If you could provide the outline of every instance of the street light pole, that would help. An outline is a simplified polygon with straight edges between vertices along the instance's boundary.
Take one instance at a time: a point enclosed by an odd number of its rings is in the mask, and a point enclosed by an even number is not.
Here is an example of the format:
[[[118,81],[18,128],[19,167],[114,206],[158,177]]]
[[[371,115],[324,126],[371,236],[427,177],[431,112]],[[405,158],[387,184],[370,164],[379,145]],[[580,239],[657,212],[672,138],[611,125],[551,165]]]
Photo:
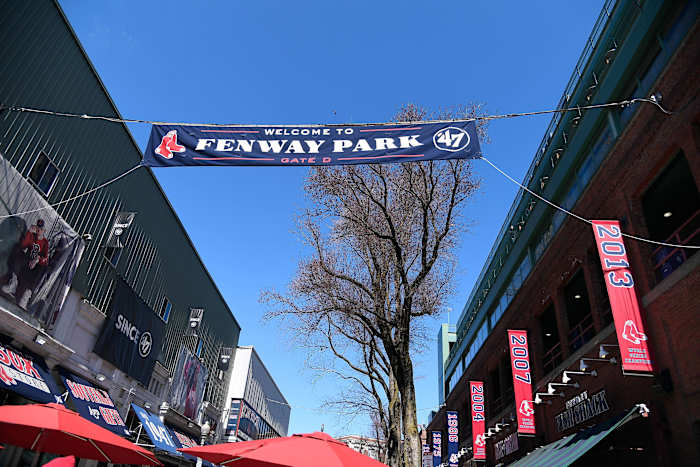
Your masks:
[[[211,429],[208,421],[207,421],[201,426],[200,437],[200,445],[203,446],[208,435],[209,435],[210,429]],[[202,461],[201,457],[197,457],[197,467],[201,467],[202,465]]]

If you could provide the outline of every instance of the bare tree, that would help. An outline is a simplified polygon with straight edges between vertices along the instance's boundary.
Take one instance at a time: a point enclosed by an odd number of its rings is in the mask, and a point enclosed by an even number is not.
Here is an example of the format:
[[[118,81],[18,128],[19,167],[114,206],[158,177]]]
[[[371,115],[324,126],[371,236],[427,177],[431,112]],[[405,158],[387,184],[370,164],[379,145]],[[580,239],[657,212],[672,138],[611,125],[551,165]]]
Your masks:
[[[420,466],[422,453],[418,432],[412,353],[415,349],[415,337],[421,318],[438,315],[452,292],[455,260],[452,254],[465,225],[461,209],[478,187],[467,159],[381,165],[360,165],[311,168],[304,187],[313,207],[299,217],[299,231],[314,253],[300,262],[288,294],[264,293],[262,299],[273,307],[266,317],[285,317],[302,324],[296,331],[304,329],[317,336],[321,328],[330,343],[340,335],[361,347],[363,357],[369,355],[384,378],[373,379],[365,367],[349,368],[381,386],[387,397],[386,418],[400,427],[400,463],[406,466]],[[417,106],[407,105],[398,113],[396,121],[417,121],[425,119],[426,113]],[[480,111],[480,106],[471,105],[449,115],[455,118],[469,118]],[[342,360],[343,353],[331,349],[331,353]],[[444,111],[436,118],[446,118]]]

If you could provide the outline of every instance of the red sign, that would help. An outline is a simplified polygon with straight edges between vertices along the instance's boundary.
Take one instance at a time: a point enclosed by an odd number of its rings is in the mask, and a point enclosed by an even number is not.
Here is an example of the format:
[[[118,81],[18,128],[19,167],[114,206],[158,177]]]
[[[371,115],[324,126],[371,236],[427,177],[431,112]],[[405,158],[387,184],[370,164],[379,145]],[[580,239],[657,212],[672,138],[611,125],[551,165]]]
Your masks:
[[[470,381],[470,393],[472,420],[473,448],[473,459],[478,460],[486,460],[485,422],[485,402],[483,386],[483,382],[477,381]]]
[[[634,281],[629,268],[629,264],[618,221],[592,221],[592,224],[602,266],[621,353],[623,371],[636,372],[652,372],[653,368],[648,346],[648,339],[644,329],[639,306],[634,287]]]
[[[536,432],[535,427],[534,406],[532,398],[531,379],[531,372],[528,346],[527,331],[523,330],[508,330],[508,335],[514,387],[515,399],[517,410],[518,428],[517,432],[521,434],[534,435]]]

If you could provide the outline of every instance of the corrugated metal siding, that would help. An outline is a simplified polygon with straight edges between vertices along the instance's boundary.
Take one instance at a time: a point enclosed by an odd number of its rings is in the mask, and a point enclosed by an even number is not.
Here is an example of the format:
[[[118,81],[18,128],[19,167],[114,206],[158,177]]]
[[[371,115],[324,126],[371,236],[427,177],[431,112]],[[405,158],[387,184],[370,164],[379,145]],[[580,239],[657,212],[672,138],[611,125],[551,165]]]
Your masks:
[[[151,308],[158,311],[166,295],[173,305],[162,354],[163,364],[172,371],[186,325],[190,306],[205,307],[202,333],[205,343],[203,356],[212,376],[216,375],[216,361],[220,345],[236,346],[240,329],[200,261],[180,223],[148,169],[139,169],[118,183],[58,207],[59,214],[78,232],[91,234],[94,240],[88,244],[72,285],[100,310],[106,313],[113,290],[115,274],[120,274]],[[0,103],[82,114],[118,116],[57,6],[50,0],[23,2],[0,0]],[[5,111],[0,112],[0,151],[26,178],[40,151],[44,151],[61,171],[47,198],[52,203],[80,193],[121,173],[137,164],[141,156],[125,126],[109,122]],[[125,243],[126,247],[115,269],[104,257],[103,245],[117,211],[138,211]],[[222,406],[224,390],[215,376],[207,389],[207,399],[218,407]]]

